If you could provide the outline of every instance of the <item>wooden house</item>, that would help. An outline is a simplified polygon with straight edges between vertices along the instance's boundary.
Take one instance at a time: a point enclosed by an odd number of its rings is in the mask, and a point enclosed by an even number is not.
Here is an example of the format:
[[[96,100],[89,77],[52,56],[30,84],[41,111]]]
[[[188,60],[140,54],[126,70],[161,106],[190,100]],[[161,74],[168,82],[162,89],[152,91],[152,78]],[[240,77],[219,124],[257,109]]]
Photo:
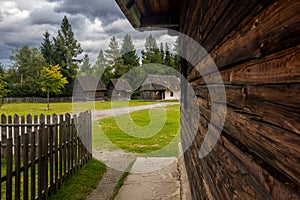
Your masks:
[[[86,76],[77,76],[75,80],[73,92],[73,101],[100,101],[105,100],[106,87],[98,77]]]
[[[180,83],[179,78],[175,77],[176,76],[160,75],[147,75],[140,88],[140,99],[143,100],[179,100],[180,98]]]
[[[190,192],[190,198],[197,199],[300,199],[300,68],[300,0],[255,0],[247,1],[235,0],[231,1],[225,0],[214,1],[210,0],[159,0],[155,1],[147,0],[115,0],[134,28],[142,28],[149,29],[153,27],[173,29],[169,33],[175,35],[177,31],[185,35],[180,41],[181,51],[181,73],[188,80],[188,84],[181,82],[181,113],[190,113],[190,116],[181,116],[181,131],[185,165],[190,189],[185,191]],[[212,150],[204,158],[199,154],[209,129],[221,132]],[[206,67],[202,57],[208,54],[201,54],[200,47],[187,45],[188,37],[195,41],[204,48],[213,60],[217,68],[201,74],[197,70]],[[211,100],[210,92],[220,86],[220,82],[214,82],[214,77],[221,75],[227,103]],[[218,108],[224,108],[225,114],[225,122],[222,129],[216,124],[209,123],[223,111]],[[189,84],[193,87],[197,100],[196,106],[190,106],[187,90]],[[197,129],[195,134],[188,130],[193,127]],[[199,119],[195,117],[194,113],[199,115]],[[212,104],[216,105],[212,111]],[[205,83],[210,79],[210,84]]]
[[[107,90],[108,98],[112,100],[129,100],[131,99],[131,95],[133,91],[132,87],[130,85],[126,79],[111,79],[108,84],[107,86]]]

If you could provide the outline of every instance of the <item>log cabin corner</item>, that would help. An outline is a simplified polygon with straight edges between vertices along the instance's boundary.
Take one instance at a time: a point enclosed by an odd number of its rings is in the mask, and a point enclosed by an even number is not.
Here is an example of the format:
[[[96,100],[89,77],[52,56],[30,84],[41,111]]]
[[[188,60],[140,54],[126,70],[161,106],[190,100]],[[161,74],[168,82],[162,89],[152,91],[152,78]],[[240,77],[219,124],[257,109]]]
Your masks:
[[[190,37],[199,43],[212,57],[222,77],[225,87],[227,102],[227,110],[225,123],[220,137],[212,151],[206,157],[199,159],[197,151],[201,146],[206,133],[211,114],[209,93],[203,77],[199,73],[195,73],[195,67],[183,58],[181,62],[181,72],[187,79],[197,95],[200,113],[200,120],[195,122],[198,129],[194,142],[184,153],[184,158],[190,187],[191,199],[300,199],[300,80],[300,0],[254,0],[244,1],[236,0],[232,1],[224,0],[187,0],[181,1],[175,0],[115,0],[134,28],[166,28],[175,30]],[[186,54],[191,53],[192,49],[183,45],[181,50]],[[182,129],[181,132],[183,140],[189,134],[188,130]],[[182,95],[181,103],[184,107],[184,85],[181,85]],[[204,76],[213,76],[213,74],[208,74]]]

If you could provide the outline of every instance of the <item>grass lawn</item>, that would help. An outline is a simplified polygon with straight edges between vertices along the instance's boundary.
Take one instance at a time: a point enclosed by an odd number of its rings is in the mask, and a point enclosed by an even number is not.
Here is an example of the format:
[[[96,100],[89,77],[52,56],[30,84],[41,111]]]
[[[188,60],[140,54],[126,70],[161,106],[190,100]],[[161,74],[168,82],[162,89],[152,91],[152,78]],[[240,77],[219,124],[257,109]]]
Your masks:
[[[111,101],[95,102],[80,102],[74,103],[70,102],[56,103],[50,103],[50,110],[46,110],[48,104],[44,103],[10,103],[4,104],[4,105],[0,110],[0,114],[11,115],[17,114],[21,116],[24,115],[30,114],[35,115],[40,115],[41,113],[46,114],[52,114],[57,113],[55,114],[71,113],[80,111],[91,110],[95,110],[110,109],[113,104],[113,108],[118,107],[135,106],[153,104],[158,103],[154,101],[145,101],[132,100],[128,101],[116,101],[112,103]]]
[[[133,152],[145,156],[177,156],[178,143],[180,139],[179,129],[180,125],[180,105],[172,105],[164,108],[167,114],[163,114],[159,109],[152,109],[151,113],[152,117],[152,122],[148,110],[137,111],[130,114],[131,118],[130,120],[127,115],[122,115],[115,118],[111,117],[102,119],[98,121],[93,122],[93,148],[100,149],[104,148],[109,149],[115,149],[119,148],[129,152]],[[138,126],[132,126],[133,121]],[[121,125],[122,130],[118,125]],[[117,124],[116,119],[119,123]]]
[[[86,196],[90,194],[97,186],[102,177],[106,170],[106,166],[101,162],[95,159],[93,159],[87,163],[80,171],[65,181],[61,187],[59,189],[56,194],[50,196],[49,200],[55,200],[59,199],[68,200],[82,200],[86,199]]]

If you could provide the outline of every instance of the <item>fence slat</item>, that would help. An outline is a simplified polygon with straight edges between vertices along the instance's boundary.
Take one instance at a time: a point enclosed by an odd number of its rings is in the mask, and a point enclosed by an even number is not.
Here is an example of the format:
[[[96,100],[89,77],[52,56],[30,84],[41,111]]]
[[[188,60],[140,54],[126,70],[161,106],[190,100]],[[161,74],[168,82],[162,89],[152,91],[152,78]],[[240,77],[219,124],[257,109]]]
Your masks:
[[[22,145],[21,152],[21,157],[22,155],[24,169],[23,174],[23,199],[26,200],[28,199],[28,135],[29,134],[25,133],[25,127],[22,126],[21,129],[21,137],[20,135],[21,141],[21,147]],[[25,117],[23,116],[21,116],[21,124],[25,124]]]
[[[58,137],[59,141],[59,172],[60,182],[60,186],[63,182],[63,168],[62,170],[63,163],[62,165],[63,161],[63,145],[62,141],[63,141],[62,137],[63,133],[62,135],[63,123],[63,115],[60,115],[59,118],[59,133]]]
[[[65,115],[66,127],[65,131],[66,145],[66,154],[67,162],[66,160],[67,170],[67,176],[70,176],[71,166],[70,168],[71,163],[70,160],[71,162],[70,149],[71,146],[70,141],[70,118],[71,118],[69,114],[67,114]]]
[[[15,170],[15,199],[20,199],[20,188],[21,184],[20,169],[21,165],[20,158],[20,139],[19,130],[19,126],[14,126],[14,150]],[[15,114],[14,117],[14,125],[18,125],[19,123],[19,116]]]
[[[8,130],[7,146],[6,151],[6,178],[7,176],[6,183],[6,199],[8,200],[12,199],[12,167],[13,163],[11,154],[12,155],[13,155],[12,142],[12,127],[9,127]],[[10,116],[8,116],[8,124],[12,124],[12,117]]]
[[[74,146],[75,148],[74,139],[74,122],[73,118],[71,118],[70,127],[70,142],[71,148],[70,146],[71,155],[70,160],[71,158],[71,175],[74,174]]]
[[[54,126],[50,126],[49,129],[49,142],[50,146],[49,147],[50,151],[49,149],[50,155],[49,153],[50,159],[50,164],[49,162],[50,170],[50,189],[49,193],[50,195],[53,194],[54,183],[53,179],[54,171],[54,166],[53,159],[54,161],[53,156],[54,156],[53,141],[53,136],[54,130],[53,132]],[[47,118],[48,120],[48,117]]]
[[[1,149],[2,147],[2,154],[0,154],[4,157],[6,157],[6,153],[5,155],[6,150],[7,136],[7,127],[1,127],[1,134],[2,144]],[[2,114],[1,117],[1,124],[6,124],[6,115]]]
[[[6,167],[6,179],[1,181],[6,181],[6,199],[29,199],[33,200],[37,199],[47,199],[49,195],[54,194],[64,181],[70,176],[77,172],[86,163],[91,159],[91,151],[89,150],[91,146],[91,120],[90,111],[78,114],[79,116],[67,114],[58,116],[56,115],[47,115],[46,120],[44,115],[37,116],[27,115],[26,120],[24,116],[19,117],[18,115],[10,116],[1,115],[0,144],[0,155],[4,155]],[[4,166],[0,166],[0,177],[2,176],[1,169]],[[6,149],[4,153],[4,145]],[[5,183],[0,183],[0,186]],[[3,197],[3,192],[0,197]]]
[[[42,177],[43,175],[42,170],[42,152],[43,144],[42,146],[43,141],[42,134],[42,130],[38,130],[38,198],[41,199],[42,199],[42,194],[43,188]]]
[[[74,127],[74,131],[73,129],[74,133],[73,132],[74,140],[74,145],[75,143],[74,152],[74,171],[76,174],[78,167],[77,169],[78,163],[78,149],[77,134],[78,123],[77,119],[77,115],[73,115],[74,125],[75,125]]]
[[[57,122],[58,124],[58,119],[56,114],[53,114],[53,121],[54,127],[53,132],[54,148],[55,154],[54,152],[55,156],[55,176],[54,174],[55,178],[55,187],[54,191],[56,192],[59,185],[58,168],[58,160],[59,162],[58,155],[58,129]]]

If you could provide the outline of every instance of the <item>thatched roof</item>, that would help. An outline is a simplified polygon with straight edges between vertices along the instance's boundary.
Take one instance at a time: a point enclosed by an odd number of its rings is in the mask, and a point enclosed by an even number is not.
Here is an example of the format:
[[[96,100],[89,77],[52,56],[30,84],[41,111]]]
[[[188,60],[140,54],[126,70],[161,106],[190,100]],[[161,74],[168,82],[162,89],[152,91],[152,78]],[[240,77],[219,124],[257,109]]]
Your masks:
[[[177,76],[161,75],[147,75],[140,89],[140,91],[154,91],[170,89],[172,91],[179,91],[180,89],[180,83],[179,78],[175,77]]]
[[[113,86],[116,91],[119,91],[132,92],[133,89],[132,88],[126,79],[111,79],[109,84],[107,85],[112,86]]]
[[[98,77],[88,76],[77,76],[75,82],[75,84],[79,84],[83,91],[105,91],[106,89],[105,85],[103,83]]]

